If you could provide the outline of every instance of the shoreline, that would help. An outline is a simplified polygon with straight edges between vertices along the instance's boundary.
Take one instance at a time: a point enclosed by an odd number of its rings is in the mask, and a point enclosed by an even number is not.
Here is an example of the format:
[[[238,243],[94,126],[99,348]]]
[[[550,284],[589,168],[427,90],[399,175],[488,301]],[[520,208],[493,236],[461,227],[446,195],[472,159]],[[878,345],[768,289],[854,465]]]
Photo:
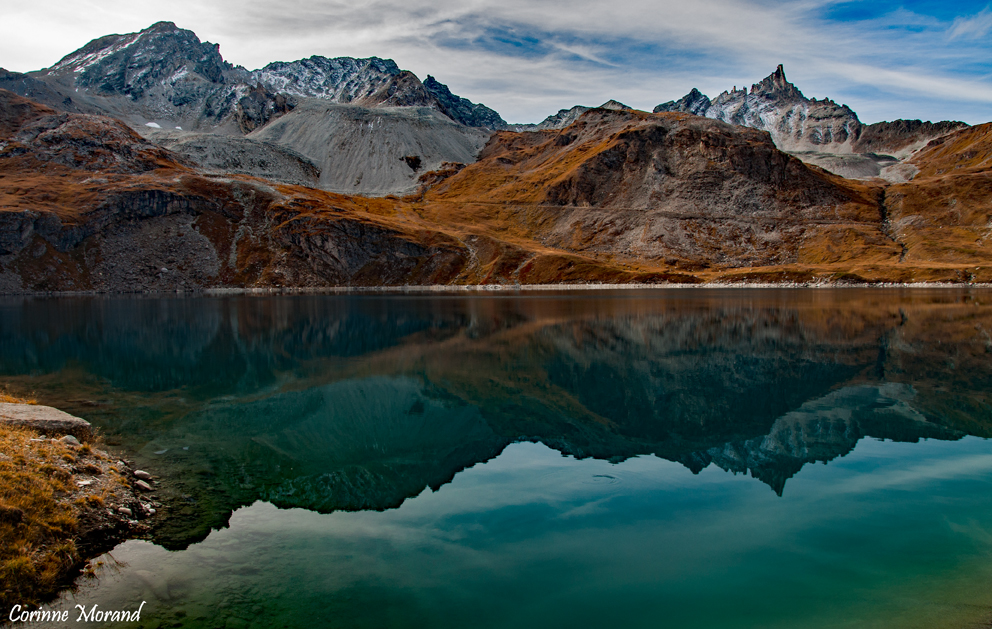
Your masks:
[[[720,282],[694,283],[639,283],[511,284],[362,286],[290,287],[267,287],[259,288],[223,287],[168,291],[29,291],[0,293],[0,297],[83,297],[106,296],[238,296],[346,294],[437,294],[480,293],[608,291],[661,290],[779,289],[943,289],[992,289],[992,283],[944,282],[918,282],[908,283],[886,282],[825,282]]]
[[[0,602],[7,606],[18,604],[33,607],[54,599],[63,591],[74,588],[81,577],[94,574],[95,565],[91,562],[124,540],[142,536],[149,530],[146,521],[162,506],[147,495],[153,491],[150,474],[134,470],[132,463],[103,449],[87,421],[47,406],[40,405],[3,394],[0,406],[0,440],[4,445],[4,452],[0,452],[0,473],[5,485],[0,492],[0,528],[3,532],[0,548]]]

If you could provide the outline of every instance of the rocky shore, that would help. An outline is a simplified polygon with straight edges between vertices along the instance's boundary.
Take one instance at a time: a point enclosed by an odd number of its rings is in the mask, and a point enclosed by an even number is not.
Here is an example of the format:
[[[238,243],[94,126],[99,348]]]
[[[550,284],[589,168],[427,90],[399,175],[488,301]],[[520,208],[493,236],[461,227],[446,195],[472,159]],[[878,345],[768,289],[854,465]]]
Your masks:
[[[816,279],[809,281],[714,281],[700,284],[666,283],[655,284],[639,283],[614,284],[608,283],[518,284],[428,285],[378,286],[274,287],[231,287],[178,291],[135,290],[129,291],[29,291],[7,294],[11,296],[36,297],[89,297],[102,295],[199,296],[217,297],[232,296],[387,294],[481,293],[512,292],[621,291],[685,289],[821,289],[854,288],[891,288],[895,289],[922,288],[932,289],[963,288],[992,288],[992,282],[864,282],[845,280]]]
[[[129,462],[98,448],[92,428],[88,422],[53,408],[27,403],[4,395],[0,406],[0,607],[7,609],[14,605],[33,606],[50,599],[81,575],[92,574],[94,567],[87,562],[111,549],[125,539],[141,535],[148,531],[147,519],[155,515],[159,507],[152,496],[154,480],[147,472],[133,469]]]

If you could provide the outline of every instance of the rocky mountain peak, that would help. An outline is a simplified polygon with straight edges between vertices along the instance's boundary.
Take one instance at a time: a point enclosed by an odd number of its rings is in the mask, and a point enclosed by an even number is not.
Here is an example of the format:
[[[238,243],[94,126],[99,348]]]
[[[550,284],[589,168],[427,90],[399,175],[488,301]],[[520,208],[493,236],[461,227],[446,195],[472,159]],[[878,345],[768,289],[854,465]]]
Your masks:
[[[654,109],[655,113],[666,111],[679,111],[721,120],[733,124],[768,131],[778,147],[784,150],[800,152],[851,152],[851,142],[857,138],[862,126],[853,110],[828,100],[819,101],[808,99],[786,78],[784,67],[780,64],[772,74],[750,87],[723,92],[712,101],[695,88],[681,99],[660,104]]]
[[[165,70],[186,66],[188,72],[193,71],[214,82],[223,82],[223,71],[231,66],[223,61],[219,51],[219,45],[203,42],[191,31],[178,28],[173,22],[159,22],[139,32],[123,35],[110,35],[94,40],[76,52],[69,54],[48,70],[47,74],[65,74],[70,72],[78,75],[76,82],[83,86],[101,86],[106,83],[106,91],[120,92],[122,88],[129,88],[135,80],[157,77]]]
[[[618,101],[611,99],[599,106],[600,109],[605,109],[621,111],[632,111],[632,108]]]
[[[755,95],[762,95],[781,99],[783,98],[804,99],[803,94],[791,83],[786,78],[783,65],[779,64],[775,72],[751,87],[750,94]]]
[[[218,45],[200,41],[192,31],[180,29],[172,22],[159,22],[137,33],[108,36],[92,41],[81,49],[67,56],[46,72],[40,73],[69,81],[72,87],[92,89],[101,94],[126,96],[135,102],[149,93],[161,92],[167,86],[170,92],[169,99],[175,107],[195,99],[189,92],[200,92],[204,84],[223,84],[234,69],[221,58]]]
[[[846,177],[868,178],[872,177],[903,176],[883,172],[896,161],[906,158],[932,140],[967,126],[959,122],[944,122],[936,123],[901,120],[864,125],[853,110],[828,98],[809,99],[787,79],[783,66],[779,64],[773,73],[747,90],[734,88],[711,100],[695,88],[678,101],[669,101],[655,107],[654,112],[678,111],[716,119],[733,124],[768,131],[778,148],[795,154],[804,160]]]
[[[185,30],[179,28],[174,22],[168,21],[160,21],[153,24],[146,29],[143,30],[142,33],[173,33]]]
[[[688,94],[677,101],[670,101],[656,106],[653,111],[654,113],[667,112],[681,112],[690,113],[694,115],[705,116],[706,112],[711,106],[711,100],[694,87]]]

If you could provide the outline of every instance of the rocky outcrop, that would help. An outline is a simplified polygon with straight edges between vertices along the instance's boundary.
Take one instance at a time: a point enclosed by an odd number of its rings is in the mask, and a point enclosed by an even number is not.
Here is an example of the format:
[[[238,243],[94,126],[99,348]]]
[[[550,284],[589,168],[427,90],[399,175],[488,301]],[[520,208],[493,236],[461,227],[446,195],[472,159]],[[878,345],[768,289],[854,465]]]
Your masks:
[[[240,130],[246,134],[265,125],[271,120],[292,110],[298,104],[295,98],[282,94],[274,94],[259,84],[253,90],[239,100],[235,115]]]
[[[22,169],[32,165],[41,169],[48,165],[60,165],[69,168],[83,168],[121,174],[134,174],[146,172],[165,166],[181,167],[187,164],[182,159],[143,138],[126,125],[112,118],[74,114],[58,114],[53,113],[24,121],[5,140],[0,155],[8,160],[15,160]],[[11,103],[16,99],[0,94],[0,99]]]
[[[19,97],[15,94],[6,90],[0,90],[0,138],[10,138],[24,126],[41,118],[51,116],[56,113],[54,109],[28,99]]]
[[[688,94],[677,101],[671,101],[660,104],[653,109],[653,113],[672,112],[683,112],[690,113],[694,115],[705,116],[712,105],[711,100],[694,87]]]

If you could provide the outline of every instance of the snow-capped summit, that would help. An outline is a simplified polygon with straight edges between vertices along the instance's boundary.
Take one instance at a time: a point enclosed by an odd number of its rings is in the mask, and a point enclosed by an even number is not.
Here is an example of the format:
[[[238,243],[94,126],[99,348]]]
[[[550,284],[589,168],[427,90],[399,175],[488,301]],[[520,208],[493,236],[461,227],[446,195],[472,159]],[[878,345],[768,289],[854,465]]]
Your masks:
[[[223,130],[246,133],[293,108],[299,98],[312,98],[338,103],[352,103],[367,106],[419,106],[432,108],[464,125],[499,128],[506,125],[495,111],[454,95],[431,76],[425,85],[413,74],[400,69],[393,60],[374,57],[364,59],[313,57],[290,62],[273,62],[254,72],[224,61],[216,44],[201,42],[194,32],[180,28],[171,22],[159,22],[140,32],[100,37],[62,59],[50,68],[26,74],[4,73],[0,78],[0,86],[60,109],[93,113],[108,113],[139,125],[154,122],[196,130]]]

